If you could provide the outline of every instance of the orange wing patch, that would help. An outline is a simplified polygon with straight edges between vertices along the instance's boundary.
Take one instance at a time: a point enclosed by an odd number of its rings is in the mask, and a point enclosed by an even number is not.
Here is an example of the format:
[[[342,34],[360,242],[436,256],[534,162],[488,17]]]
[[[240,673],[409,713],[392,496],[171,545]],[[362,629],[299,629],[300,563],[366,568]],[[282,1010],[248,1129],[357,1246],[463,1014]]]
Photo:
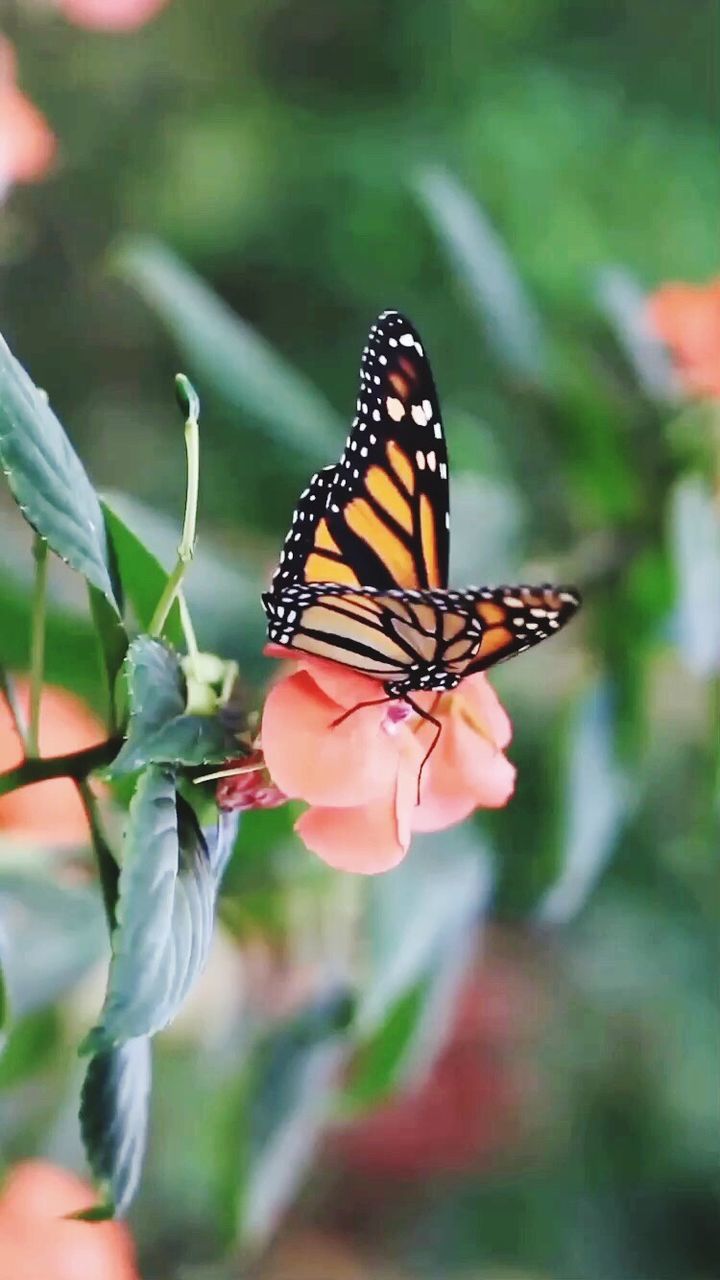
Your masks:
[[[404,402],[408,397],[410,388],[406,379],[396,372],[388,374],[388,380],[396,392]]]
[[[497,653],[503,649],[511,646],[514,641],[513,633],[505,626],[492,626],[483,636],[475,657],[478,661],[483,661],[491,655]]]
[[[318,524],[315,536],[315,549],[321,550],[331,551],[340,555],[340,549],[329,530],[326,518],[324,516]]]
[[[391,467],[409,494],[413,494],[415,486],[415,474],[411,463],[404,451],[394,440],[389,440],[386,446],[386,453]]]
[[[357,587],[361,586],[359,579],[350,566],[338,559],[312,552],[308,558],[305,566],[304,575],[305,582],[328,582]]]
[[[364,540],[371,549],[388,567],[397,585],[416,589],[419,584],[412,555],[398,536],[377,516],[368,502],[362,498],[355,498],[348,505],[344,513],[347,525],[356,535]],[[360,585],[355,578],[353,585]]]
[[[374,465],[369,468],[365,482],[366,489],[377,502],[407,533],[411,534],[413,529],[412,516],[409,504],[392,479],[380,466]]]
[[[430,587],[439,587],[443,585],[440,573],[437,550],[437,542],[435,524],[432,506],[427,496],[423,493],[420,497],[420,532],[423,557],[426,568],[428,582]]]

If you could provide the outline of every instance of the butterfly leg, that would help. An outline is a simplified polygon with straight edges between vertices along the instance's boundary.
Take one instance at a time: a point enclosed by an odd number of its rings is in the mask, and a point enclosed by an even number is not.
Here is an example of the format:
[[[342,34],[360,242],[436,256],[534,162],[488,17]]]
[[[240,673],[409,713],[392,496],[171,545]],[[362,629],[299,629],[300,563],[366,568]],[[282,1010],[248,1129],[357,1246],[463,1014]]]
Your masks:
[[[368,701],[359,703],[342,714],[329,725],[331,729],[336,727],[341,724],[357,711],[364,708],[383,704],[393,700],[389,697],[385,697],[381,699]]]
[[[406,695],[405,700],[422,719],[432,724],[435,728],[435,734],[432,742],[424,757],[418,774],[417,787],[417,804],[420,805],[420,795],[423,772],[428,761],[435,749],[439,741],[442,730],[442,724],[436,717],[413,702],[410,697]]]

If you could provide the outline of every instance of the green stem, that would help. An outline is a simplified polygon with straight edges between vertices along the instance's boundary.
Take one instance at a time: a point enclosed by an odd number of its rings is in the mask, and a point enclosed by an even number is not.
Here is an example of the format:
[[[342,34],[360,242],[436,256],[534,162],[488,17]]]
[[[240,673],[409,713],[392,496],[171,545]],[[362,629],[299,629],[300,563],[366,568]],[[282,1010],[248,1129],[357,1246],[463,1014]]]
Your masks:
[[[90,828],[108,926],[111,934],[116,926],[116,910],[118,895],[119,868],[104,834],[100,819],[97,801],[86,779],[79,779],[76,784]]]
[[[24,714],[17,698],[14,681],[4,668],[0,665],[0,693],[4,698],[9,711],[16,732],[26,755],[27,753],[27,726]]]
[[[83,781],[95,770],[106,766],[112,762],[122,744],[122,737],[118,736],[83,750],[65,755],[46,758],[28,758],[21,765],[0,774],[0,796],[37,782],[64,777],[68,777],[79,782]]]
[[[193,666],[199,652],[195,633],[186,599],[182,589],[178,594],[178,601],[181,623],[186,644],[188,655]]]
[[[178,595],[187,566],[193,557],[195,544],[199,485],[199,436],[197,396],[186,378],[179,374],[176,379],[177,390],[187,411],[185,426],[185,443],[187,459],[187,478],[184,520],[176,565],[169,577],[153,616],[149,630],[151,636],[157,637],[161,635],[171,608]]]
[[[40,710],[44,670],[45,638],[45,614],[48,556],[48,543],[37,533],[34,538],[33,549],[36,565],[31,624],[30,705],[29,725],[27,735],[27,755],[36,758],[39,754],[39,742]]]

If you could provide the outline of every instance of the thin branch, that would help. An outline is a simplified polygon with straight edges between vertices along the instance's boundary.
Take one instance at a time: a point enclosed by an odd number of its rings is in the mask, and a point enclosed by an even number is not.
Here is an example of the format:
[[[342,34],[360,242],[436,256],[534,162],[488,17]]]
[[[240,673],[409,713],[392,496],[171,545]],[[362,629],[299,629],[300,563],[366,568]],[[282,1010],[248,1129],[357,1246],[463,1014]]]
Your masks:
[[[118,736],[83,750],[65,755],[46,758],[29,758],[15,768],[0,774],[0,796],[20,788],[45,780],[66,777],[82,782],[94,771],[110,764],[117,754],[122,744],[122,737]]]
[[[185,441],[187,460],[187,478],[184,520],[177,561],[163,591],[150,624],[149,635],[156,637],[161,636],[171,608],[179,592],[186,569],[194,554],[196,530],[199,484],[199,428],[198,424],[199,404],[197,396],[188,379],[181,375],[176,376],[176,386],[180,403],[187,415],[185,425]]]

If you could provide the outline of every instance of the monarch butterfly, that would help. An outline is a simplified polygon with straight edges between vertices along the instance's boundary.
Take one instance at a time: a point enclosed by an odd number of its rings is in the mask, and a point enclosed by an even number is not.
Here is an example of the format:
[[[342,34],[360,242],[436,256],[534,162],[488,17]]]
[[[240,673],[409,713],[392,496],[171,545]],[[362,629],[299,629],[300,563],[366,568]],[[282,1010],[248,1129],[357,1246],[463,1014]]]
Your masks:
[[[405,317],[393,310],[383,312],[372,326],[362,356],[356,414],[340,461],[317,472],[301,495],[269,591],[263,597],[270,642],[328,659],[378,680],[387,699],[403,699],[440,730],[439,721],[412,702],[411,693],[451,691],[466,677],[523,652],[558,631],[580,607],[578,591],[546,585],[449,590],[447,586],[449,547],[448,461],[439,405],[429,362],[417,331]]]

